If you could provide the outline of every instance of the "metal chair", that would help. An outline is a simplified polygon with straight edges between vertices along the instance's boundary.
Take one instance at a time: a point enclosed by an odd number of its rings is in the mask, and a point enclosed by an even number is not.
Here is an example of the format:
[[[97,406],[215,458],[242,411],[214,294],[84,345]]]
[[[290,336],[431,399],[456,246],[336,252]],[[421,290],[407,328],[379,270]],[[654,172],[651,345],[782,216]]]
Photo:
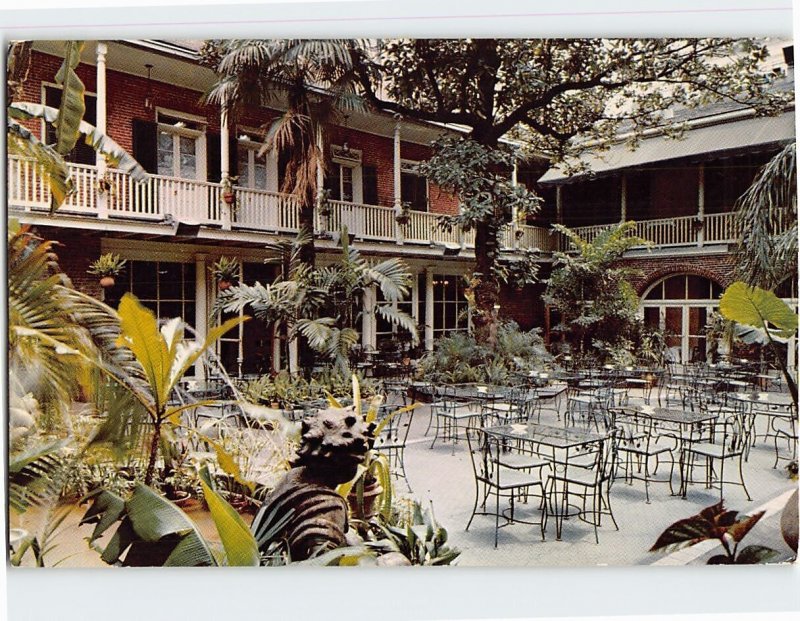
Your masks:
[[[578,460],[571,460],[566,463],[553,463],[553,471],[548,480],[546,489],[548,514],[555,517],[557,539],[561,538],[564,519],[570,515],[572,509],[577,509],[578,518],[593,526],[596,543],[599,543],[598,529],[602,524],[602,516],[606,515],[610,517],[617,531],[619,528],[612,511],[610,499],[610,490],[613,483],[617,462],[616,438],[617,430],[613,430],[608,436],[593,446],[587,447],[587,456],[591,456],[589,463],[579,465]],[[574,498],[582,501],[580,506],[573,503]]]
[[[430,404],[431,414],[431,425],[435,420],[436,426],[434,436],[430,448],[433,449],[438,439],[445,441],[450,440],[453,444],[453,455],[455,451],[455,446],[462,437],[458,430],[466,430],[475,420],[480,420],[481,412],[479,405],[474,402],[456,399],[454,387],[444,386],[441,390],[441,395],[439,399]]]
[[[392,406],[383,412],[385,416],[392,416],[381,432],[380,437],[376,440],[375,447],[388,458],[392,473],[399,479],[401,474],[410,493],[412,490],[407,475],[404,462],[404,455],[411,426],[413,421],[414,409],[396,412],[396,407]]]
[[[495,536],[494,547],[498,546],[499,528],[516,522],[534,524],[538,524],[541,530],[542,540],[544,540],[547,517],[544,500],[544,490],[541,469],[547,463],[543,461],[534,466],[529,465],[522,467],[509,465],[509,448],[502,439],[487,433],[484,429],[469,427],[466,433],[475,481],[475,499],[471,515],[465,529],[468,531],[476,515],[495,516]],[[520,520],[515,518],[515,500],[519,496],[527,501],[530,497],[539,498],[540,521]],[[487,505],[493,497],[494,503],[493,511]],[[501,499],[508,502],[508,507],[501,505]],[[502,525],[501,518],[505,521]]]
[[[677,447],[677,441],[674,435],[662,431],[652,419],[644,415],[631,415],[619,410],[615,418],[618,429],[617,442],[617,450],[619,455],[618,468],[623,471],[625,481],[631,486],[634,479],[644,480],[646,503],[650,505],[649,488],[651,482],[668,482],[670,489],[670,493],[674,495],[672,480],[675,464],[674,451]],[[669,457],[669,478],[654,479],[662,460]],[[651,473],[651,464],[655,459],[655,466]]]
[[[723,497],[725,484],[733,484],[742,486],[748,500],[752,500],[746,487],[743,475],[743,464],[750,441],[750,435],[752,428],[750,421],[751,416],[743,411],[737,411],[732,413],[725,413],[715,425],[712,434],[712,438],[708,441],[697,441],[689,443],[685,449],[685,460],[688,466],[689,477],[693,472],[696,459],[700,458],[704,460],[705,466],[706,489],[715,489],[719,486],[721,501]],[[737,467],[739,476],[739,482],[725,479],[725,463],[732,460]],[[714,467],[717,463],[719,469],[718,474]],[[684,488],[684,498],[687,493]]]

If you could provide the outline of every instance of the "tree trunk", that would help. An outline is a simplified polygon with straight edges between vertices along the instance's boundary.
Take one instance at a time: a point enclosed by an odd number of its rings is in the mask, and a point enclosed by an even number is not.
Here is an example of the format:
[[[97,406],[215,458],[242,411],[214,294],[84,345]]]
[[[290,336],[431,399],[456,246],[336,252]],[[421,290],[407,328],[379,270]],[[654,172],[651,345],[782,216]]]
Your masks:
[[[473,325],[476,339],[492,348],[495,346],[499,321],[499,311],[500,288],[493,270],[498,258],[498,251],[497,234],[498,230],[497,219],[492,219],[478,224],[475,237],[475,247],[476,261],[473,284],[474,304]]]
[[[299,216],[299,229],[308,236],[308,242],[301,247],[299,254],[299,260],[313,269],[315,265],[316,256],[314,238],[314,225],[316,194],[316,188],[310,186],[305,189],[301,202]],[[306,338],[298,335],[298,363],[304,376],[309,380],[315,363],[315,353],[309,346]]]
[[[153,437],[152,437],[149,456],[148,463],[144,480],[144,484],[148,486],[151,485],[153,477],[160,442],[161,430],[161,423],[158,419],[154,424]]]

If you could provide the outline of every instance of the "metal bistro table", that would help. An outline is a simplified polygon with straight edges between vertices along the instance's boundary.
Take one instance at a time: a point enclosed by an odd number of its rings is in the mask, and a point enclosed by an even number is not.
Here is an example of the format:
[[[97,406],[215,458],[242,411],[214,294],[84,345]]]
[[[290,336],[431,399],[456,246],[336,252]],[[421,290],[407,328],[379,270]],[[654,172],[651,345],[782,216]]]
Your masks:
[[[688,478],[686,470],[685,451],[688,444],[692,442],[695,432],[701,432],[704,425],[714,422],[717,418],[716,412],[673,409],[653,407],[646,405],[636,405],[632,406],[624,406],[618,409],[628,415],[641,416],[647,417],[654,421],[671,425],[678,434],[674,436],[679,454],[680,495],[685,499],[687,490]]]
[[[504,440],[529,443],[536,446],[535,452],[550,463],[554,473],[566,473],[570,460],[593,451],[600,450],[603,442],[610,439],[609,435],[576,429],[559,427],[537,423],[530,422],[486,428],[486,433]],[[577,515],[582,511],[582,507],[570,506],[568,500],[569,485],[566,476],[562,476],[561,504],[555,510],[548,502],[548,513],[554,517],[556,522],[556,539],[561,540],[563,519],[572,515]],[[541,447],[546,447],[548,451],[543,451]]]

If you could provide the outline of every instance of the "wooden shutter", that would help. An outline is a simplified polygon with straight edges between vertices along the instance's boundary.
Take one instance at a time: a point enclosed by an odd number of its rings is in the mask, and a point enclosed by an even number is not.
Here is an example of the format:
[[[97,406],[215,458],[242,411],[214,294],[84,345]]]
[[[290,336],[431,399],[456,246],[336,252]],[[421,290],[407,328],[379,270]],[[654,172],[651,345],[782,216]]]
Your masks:
[[[133,154],[135,158],[146,171],[152,174],[157,174],[157,123],[134,118],[132,126],[133,130]]]
[[[370,205],[379,205],[378,194],[378,189],[377,168],[374,166],[362,166],[362,173],[363,203]]]

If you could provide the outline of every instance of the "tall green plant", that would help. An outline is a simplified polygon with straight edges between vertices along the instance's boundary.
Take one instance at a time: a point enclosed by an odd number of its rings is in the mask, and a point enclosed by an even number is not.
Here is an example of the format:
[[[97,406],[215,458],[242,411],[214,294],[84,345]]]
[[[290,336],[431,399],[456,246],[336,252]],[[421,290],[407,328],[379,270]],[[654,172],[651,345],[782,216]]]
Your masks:
[[[727,319],[753,328],[760,342],[770,347],[779,363],[795,404],[798,404],[798,392],[796,379],[787,367],[783,352],[779,351],[777,344],[781,339],[789,339],[798,333],[798,315],[782,300],[773,293],[757,287],[751,287],[743,282],[735,282],[728,287],[720,300],[720,313]]]
[[[151,485],[163,429],[180,426],[180,415],[186,410],[213,403],[208,401],[176,405],[171,404],[171,395],[178,383],[187,372],[214,343],[229,330],[248,318],[242,317],[232,318],[220,325],[210,329],[202,342],[184,341],[183,321],[179,318],[170,319],[159,331],[156,315],[144,306],[131,294],[124,294],[119,306],[120,332],[116,345],[129,349],[142,369],[146,380],[146,386],[130,385],[133,393],[146,410],[153,426],[153,432],[144,484]]]
[[[632,274],[631,270],[616,265],[625,251],[635,246],[648,245],[647,241],[633,234],[636,226],[635,222],[630,221],[609,227],[590,241],[585,240],[573,231],[561,225],[553,225],[554,229],[565,236],[575,249],[575,253],[565,252],[555,253],[553,271],[547,283],[544,301],[561,315],[561,324],[557,327],[566,334],[576,353],[582,355],[594,348],[594,342],[604,343],[604,348],[612,347],[630,335],[633,326],[637,324],[638,297],[626,278]]]

